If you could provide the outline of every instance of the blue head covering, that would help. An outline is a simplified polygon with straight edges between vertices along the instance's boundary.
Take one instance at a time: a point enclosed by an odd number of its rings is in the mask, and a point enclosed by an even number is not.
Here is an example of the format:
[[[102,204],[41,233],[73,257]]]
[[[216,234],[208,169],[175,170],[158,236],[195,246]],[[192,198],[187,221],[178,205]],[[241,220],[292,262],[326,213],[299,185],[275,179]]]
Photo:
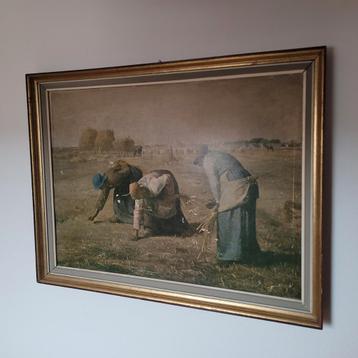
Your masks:
[[[97,174],[93,176],[92,181],[94,188],[97,190],[101,188],[105,182],[107,178],[106,175],[99,173],[97,173]]]

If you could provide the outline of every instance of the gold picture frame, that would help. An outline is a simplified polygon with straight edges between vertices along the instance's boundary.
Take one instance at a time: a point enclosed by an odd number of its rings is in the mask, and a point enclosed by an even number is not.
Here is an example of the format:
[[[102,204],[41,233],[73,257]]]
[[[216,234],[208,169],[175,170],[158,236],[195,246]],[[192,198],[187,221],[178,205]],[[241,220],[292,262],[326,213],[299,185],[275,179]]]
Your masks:
[[[309,48],[97,69],[31,74],[26,75],[32,174],[37,275],[37,282],[113,294],[318,328],[322,328],[322,192],[325,47]],[[160,169],[170,170],[178,181],[180,190],[175,193],[190,227],[183,235],[150,232],[146,239],[133,240],[131,223],[113,223],[108,220],[112,209],[107,205],[101,215],[104,204],[92,215],[97,193],[92,187],[91,178],[98,170],[97,180],[109,180],[107,170],[118,159],[144,170],[140,175]],[[256,221],[250,225],[250,214],[243,201],[229,215],[239,215],[237,219],[228,218],[218,202],[214,203],[214,211],[205,207],[205,200],[215,198],[207,169],[208,165],[227,166],[225,173],[241,163],[251,174],[249,188],[257,184],[260,192],[254,214]],[[245,251],[252,234],[236,234],[246,226],[253,230],[261,251],[249,261],[234,259],[221,260],[224,250],[236,240],[242,240],[238,253]],[[214,158],[204,169],[193,164],[197,158],[209,158],[208,152]],[[101,133],[110,136],[109,145],[95,145]],[[214,229],[204,220],[214,212]],[[93,185],[103,188],[94,178]],[[112,184],[102,201],[106,201]],[[89,140],[91,130],[96,138]],[[154,218],[146,210],[145,217]],[[249,225],[243,222],[247,214]],[[130,181],[143,185],[138,179]]]

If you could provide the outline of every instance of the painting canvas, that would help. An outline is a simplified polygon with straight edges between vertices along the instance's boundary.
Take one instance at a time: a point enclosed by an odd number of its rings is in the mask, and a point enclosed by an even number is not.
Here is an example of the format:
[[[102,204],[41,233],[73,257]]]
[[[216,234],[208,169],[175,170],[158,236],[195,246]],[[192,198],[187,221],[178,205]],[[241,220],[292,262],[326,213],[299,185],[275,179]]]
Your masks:
[[[258,65],[246,64],[247,56],[239,56],[84,71],[28,75],[29,111],[34,173],[43,184],[40,189],[34,180],[35,216],[39,281],[210,309],[315,326],[321,325],[319,298],[315,293],[319,285],[320,210],[316,211],[321,184],[319,172],[321,149],[315,146],[321,139],[316,131],[323,112],[314,113],[323,87],[323,77],[315,84],[323,63],[324,48],[282,52],[268,62],[268,54],[255,55]],[[39,211],[41,207],[47,213],[43,216]]]

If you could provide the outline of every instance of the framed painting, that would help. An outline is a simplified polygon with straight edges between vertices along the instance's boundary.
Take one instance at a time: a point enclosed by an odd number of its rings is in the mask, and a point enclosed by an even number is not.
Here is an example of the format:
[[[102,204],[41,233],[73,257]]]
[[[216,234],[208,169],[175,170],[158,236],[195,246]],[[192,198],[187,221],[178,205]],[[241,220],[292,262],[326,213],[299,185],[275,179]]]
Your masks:
[[[323,117],[324,95],[325,47],[311,48],[86,70],[30,74],[26,75],[27,87],[34,209],[34,218],[38,282],[120,295],[319,328],[322,324],[321,310]]]

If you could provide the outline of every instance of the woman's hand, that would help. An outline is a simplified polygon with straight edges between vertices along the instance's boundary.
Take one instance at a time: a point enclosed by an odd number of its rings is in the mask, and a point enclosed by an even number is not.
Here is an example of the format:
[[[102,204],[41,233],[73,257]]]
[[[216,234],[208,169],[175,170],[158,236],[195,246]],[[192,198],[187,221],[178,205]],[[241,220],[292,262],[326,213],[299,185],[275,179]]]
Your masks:
[[[218,203],[214,200],[210,200],[206,205],[207,208],[209,209],[213,209],[217,207],[218,207]]]

